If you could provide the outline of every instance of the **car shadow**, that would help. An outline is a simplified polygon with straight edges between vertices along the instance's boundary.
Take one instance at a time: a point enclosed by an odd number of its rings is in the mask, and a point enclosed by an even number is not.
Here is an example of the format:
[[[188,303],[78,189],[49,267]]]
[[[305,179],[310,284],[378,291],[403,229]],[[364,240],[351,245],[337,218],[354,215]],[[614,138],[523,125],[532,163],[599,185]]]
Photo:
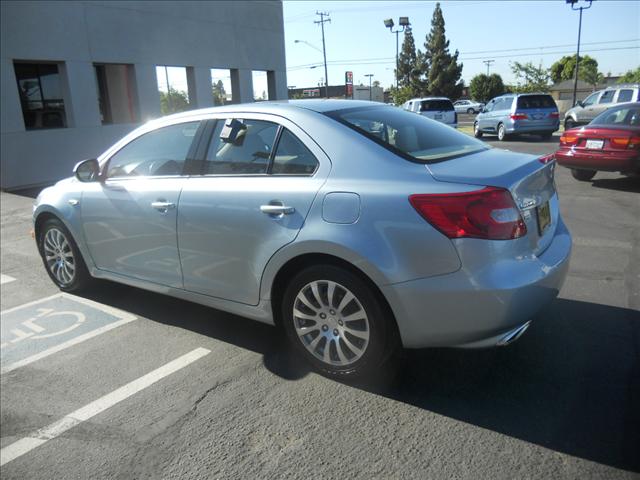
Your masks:
[[[592,182],[592,187],[635,193],[640,193],[640,176],[632,177],[622,176],[618,178],[611,178],[601,179],[595,178]]]
[[[528,332],[517,342],[507,347],[481,350],[437,349],[403,351],[395,376],[377,375],[378,380],[344,387],[360,389],[461,421],[542,446],[549,449],[622,469],[640,471],[640,459],[637,448],[640,443],[640,315],[634,310],[559,298],[537,316]],[[162,295],[101,281],[99,287],[87,295],[91,299],[128,311],[156,322],[185,329],[259,353],[268,371],[288,380],[297,380],[309,374],[310,369],[292,355],[280,330],[254,321]]]

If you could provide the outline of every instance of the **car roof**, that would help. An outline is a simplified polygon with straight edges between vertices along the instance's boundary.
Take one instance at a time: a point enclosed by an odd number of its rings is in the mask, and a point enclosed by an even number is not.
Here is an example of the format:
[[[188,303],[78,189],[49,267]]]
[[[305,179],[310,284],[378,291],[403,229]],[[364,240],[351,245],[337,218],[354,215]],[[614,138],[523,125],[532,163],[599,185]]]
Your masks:
[[[449,100],[450,102],[450,99],[446,97],[421,97],[419,98],[415,98],[410,101],[415,101],[434,100]]]
[[[220,113],[272,113],[284,115],[288,113],[298,112],[306,110],[321,113],[332,111],[356,108],[368,107],[372,108],[386,106],[392,107],[392,105],[376,102],[353,100],[327,99],[305,99],[301,100],[283,100],[235,104],[199,109],[190,110],[162,117],[159,120],[167,121],[176,119]]]

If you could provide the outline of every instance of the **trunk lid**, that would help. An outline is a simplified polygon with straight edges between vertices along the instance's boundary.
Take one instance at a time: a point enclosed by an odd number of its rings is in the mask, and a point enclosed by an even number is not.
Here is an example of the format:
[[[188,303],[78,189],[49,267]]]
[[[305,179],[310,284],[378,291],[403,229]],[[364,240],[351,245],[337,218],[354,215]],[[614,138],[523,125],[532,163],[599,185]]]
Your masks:
[[[558,204],[554,181],[555,161],[543,165],[536,156],[495,149],[490,149],[485,151],[437,163],[427,164],[428,170],[435,179],[442,182],[476,185],[480,188],[486,186],[500,187],[509,190],[527,226],[527,235],[513,241],[517,246],[517,254],[532,252],[538,255],[548,246],[553,237],[559,216]],[[544,215],[544,209],[547,204],[551,215],[551,223],[541,232],[539,228],[540,224],[539,215]]]

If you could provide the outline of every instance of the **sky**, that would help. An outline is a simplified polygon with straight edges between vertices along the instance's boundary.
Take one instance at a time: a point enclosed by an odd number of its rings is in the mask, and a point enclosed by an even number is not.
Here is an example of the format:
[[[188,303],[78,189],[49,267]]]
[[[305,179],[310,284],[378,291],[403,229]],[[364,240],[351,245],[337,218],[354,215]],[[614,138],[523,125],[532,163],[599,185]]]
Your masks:
[[[324,78],[321,29],[313,21],[319,19],[315,12],[329,12],[332,23],[325,23],[325,33],[329,83],[333,85],[344,84],[344,71],[352,70],[354,83],[368,84],[367,74],[371,74],[387,89],[394,81],[396,45],[395,36],[383,24],[383,19],[392,18],[397,26],[399,16],[409,16],[417,49],[424,50],[425,37],[430,29],[435,2],[428,1],[283,1],[288,86],[304,87],[317,86]],[[530,62],[547,68],[564,55],[574,55],[577,41],[579,14],[562,0],[536,1],[468,1],[441,1],[450,53],[459,50],[459,60],[464,64],[462,76],[467,86],[474,75],[488,72],[483,60],[494,59],[489,72],[500,74],[506,83],[516,81],[510,69],[510,61]],[[583,11],[581,55],[586,54],[597,59],[601,73],[619,75],[640,65],[640,2],[632,0],[622,1],[594,0],[590,9]],[[580,0],[576,6],[588,6],[588,1]],[[400,50],[404,37],[400,33]]]

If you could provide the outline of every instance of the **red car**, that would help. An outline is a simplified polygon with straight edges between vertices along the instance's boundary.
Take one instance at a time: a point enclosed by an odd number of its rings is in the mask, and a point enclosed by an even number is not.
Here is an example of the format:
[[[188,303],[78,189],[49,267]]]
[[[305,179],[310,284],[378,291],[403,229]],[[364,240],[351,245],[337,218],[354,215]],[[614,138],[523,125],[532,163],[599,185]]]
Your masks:
[[[586,126],[565,131],[560,140],[560,147],[555,154],[555,158],[560,165],[570,168],[574,178],[581,181],[589,181],[594,177],[597,171],[614,171],[629,175],[640,174],[640,102],[629,102],[609,109],[600,114]]]

